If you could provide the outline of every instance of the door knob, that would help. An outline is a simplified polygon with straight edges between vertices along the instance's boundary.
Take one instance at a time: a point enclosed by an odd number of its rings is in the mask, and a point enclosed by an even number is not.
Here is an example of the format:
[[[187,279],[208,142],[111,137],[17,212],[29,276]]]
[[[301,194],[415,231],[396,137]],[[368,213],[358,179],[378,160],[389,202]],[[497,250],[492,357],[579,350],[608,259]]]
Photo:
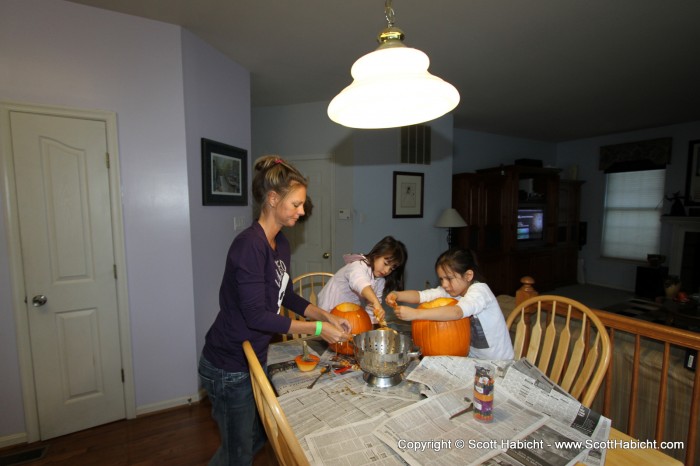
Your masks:
[[[37,295],[32,298],[32,305],[35,307],[39,307],[44,305],[47,301],[47,297],[44,295]]]
[[[324,252],[322,256],[324,259],[328,259],[330,257],[330,253],[326,252],[325,253]]]

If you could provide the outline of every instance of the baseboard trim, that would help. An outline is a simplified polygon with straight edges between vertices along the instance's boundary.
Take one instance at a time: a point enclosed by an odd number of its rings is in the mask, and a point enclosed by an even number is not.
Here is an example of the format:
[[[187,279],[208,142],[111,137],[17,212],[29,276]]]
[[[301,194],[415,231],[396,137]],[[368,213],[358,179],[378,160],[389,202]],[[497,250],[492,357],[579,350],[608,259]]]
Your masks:
[[[184,406],[201,401],[206,397],[206,391],[200,388],[197,393],[189,397],[183,397],[171,400],[167,400],[162,402],[137,407],[136,412],[136,416],[152,414],[162,411]],[[26,431],[25,433],[18,433],[0,437],[0,449],[4,448],[28,443]]]
[[[0,437],[0,448],[12,446],[20,444],[27,443],[27,433],[18,433],[17,434],[13,434],[6,436]]]
[[[136,407],[136,416],[155,413],[156,412],[166,410],[191,404],[199,401],[203,398],[201,390],[196,393],[188,397],[183,397],[142,406]]]

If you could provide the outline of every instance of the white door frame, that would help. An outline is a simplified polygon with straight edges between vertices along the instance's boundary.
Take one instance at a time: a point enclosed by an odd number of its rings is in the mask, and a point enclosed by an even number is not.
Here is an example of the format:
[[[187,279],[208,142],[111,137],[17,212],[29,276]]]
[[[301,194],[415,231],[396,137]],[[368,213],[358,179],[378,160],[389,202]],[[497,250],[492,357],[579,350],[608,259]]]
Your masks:
[[[36,401],[36,393],[31,352],[29,325],[26,313],[26,293],[24,281],[24,269],[21,256],[18,209],[12,154],[10,124],[10,112],[17,111],[48,115],[96,120],[104,122],[106,126],[107,149],[110,157],[110,168],[109,173],[114,255],[117,268],[117,302],[119,321],[119,333],[124,380],[124,387],[126,414],[129,419],[136,417],[135,397],[129,316],[129,309],[126,270],[126,262],[121,194],[120,168],[117,138],[116,114],[112,112],[94,111],[6,102],[0,102],[0,165],[5,203],[5,220],[9,249],[8,253],[11,281],[12,304],[15,320],[15,326],[25,418],[27,443],[40,440],[39,422]]]

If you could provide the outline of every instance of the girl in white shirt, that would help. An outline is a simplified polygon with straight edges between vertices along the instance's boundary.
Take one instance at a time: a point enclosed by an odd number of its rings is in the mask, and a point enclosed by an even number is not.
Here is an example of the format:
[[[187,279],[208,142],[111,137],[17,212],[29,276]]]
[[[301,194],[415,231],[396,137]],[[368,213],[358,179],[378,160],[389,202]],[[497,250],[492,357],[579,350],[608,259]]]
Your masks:
[[[440,284],[437,288],[420,291],[413,290],[393,291],[386,296],[386,303],[395,308],[395,315],[403,320],[410,321],[417,319],[425,320],[444,321],[456,320],[470,316],[471,340],[470,357],[482,359],[495,359],[500,360],[513,358],[513,349],[510,337],[503,315],[495,297],[487,285],[474,279],[478,276],[478,267],[472,251],[461,249],[452,249],[440,255],[435,264],[436,271]],[[418,310],[412,307],[397,305],[398,301],[415,304],[431,301],[441,297],[452,297],[458,299],[457,304],[429,309]]]
[[[403,277],[407,256],[407,250],[403,243],[390,236],[386,236],[372,248],[368,254],[349,254],[344,256],[346,265],[339,269],[323,288],[318,297],[318,307],[325,310],[329,311],[339,304],[345,302],[355,303],[363,307],[373,323],[383,320],[385,313],[381,301],[384,291],[403,290]]]

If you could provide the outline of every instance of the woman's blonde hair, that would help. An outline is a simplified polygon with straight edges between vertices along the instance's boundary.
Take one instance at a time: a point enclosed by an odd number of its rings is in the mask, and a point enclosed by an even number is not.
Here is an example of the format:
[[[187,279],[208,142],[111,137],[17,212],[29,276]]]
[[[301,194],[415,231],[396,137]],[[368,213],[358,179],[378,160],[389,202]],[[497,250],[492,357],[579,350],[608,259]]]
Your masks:
[[[257,159],[254,164],[254,170],[255,172],[252,183],[252,194],[257,207],[258,212],[265,201],[266,197],[269,192],[274,191],[283,198],[297,185],[308,186],[308,179],[301,174],[298,169],[283,159],[276,155],[266,155]]]

